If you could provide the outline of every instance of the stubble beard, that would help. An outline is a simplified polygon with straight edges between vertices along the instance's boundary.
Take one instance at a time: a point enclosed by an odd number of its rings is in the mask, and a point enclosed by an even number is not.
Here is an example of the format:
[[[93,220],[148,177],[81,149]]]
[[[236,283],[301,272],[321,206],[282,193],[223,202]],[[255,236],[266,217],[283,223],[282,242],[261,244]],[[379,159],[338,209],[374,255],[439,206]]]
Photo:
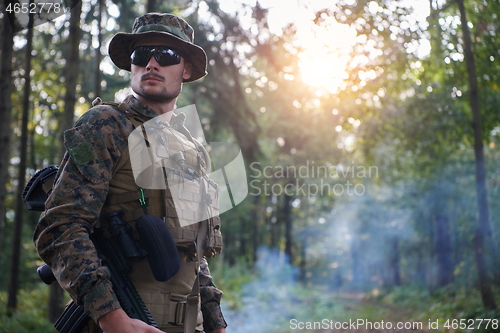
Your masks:
[[[182,89],[182,85],[180,83],[175,90],[168,91],[165,87],[160,91],[148,91],[147,87],[142,86],[141,85],[136,93],[145,99],[153,101],[159,103],[168,103],[174,100],[179,96]]]
[[[169,103],[177,98],[180,94],[182,90],[182,77],[176,78],[175,79],[176,82],[172,84],[168,88],[164,86],[158,91],[155,85],[150,85],[142,81],[145,76],[152,76],[162,80],[163,82],[169,79],[174,79],[172,78],[166,78],[162,76],[155,74],[147,73],[142,76],[136,89],[132,88],[136,94],[147,100],[157,103]]]

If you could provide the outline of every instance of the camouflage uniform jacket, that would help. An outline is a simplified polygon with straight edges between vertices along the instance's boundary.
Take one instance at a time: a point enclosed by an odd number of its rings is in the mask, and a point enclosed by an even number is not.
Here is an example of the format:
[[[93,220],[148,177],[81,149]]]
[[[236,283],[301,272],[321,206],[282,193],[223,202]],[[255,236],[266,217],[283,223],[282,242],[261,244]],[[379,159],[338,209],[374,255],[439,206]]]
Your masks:
[[[128,136],[135,128],[123,113],[116,108],[100,105],[89,110],[76,122],[75,127],[65,132],[65,146],[67,150],[57,174],[53,189],[46,203],[46,209],[39,220],[34,236],[36,248],[41,258],[48,263],[59,283],[78,304],[83,304],[86,311],[95,321],[107,313],[121,307],[112,289],[109,270],[101,264],[89,235],[95,227],[108,192],[108,183],[112,176],[113,167],[128,144]],[[226,326],[220,307],[221,291],[214,286],[205,258],[201,261],[200,290],[205,331]],[[135,115],[146,121],[158,116],[151,108],[145,106],[132,96],[128,96],[124,101]]]

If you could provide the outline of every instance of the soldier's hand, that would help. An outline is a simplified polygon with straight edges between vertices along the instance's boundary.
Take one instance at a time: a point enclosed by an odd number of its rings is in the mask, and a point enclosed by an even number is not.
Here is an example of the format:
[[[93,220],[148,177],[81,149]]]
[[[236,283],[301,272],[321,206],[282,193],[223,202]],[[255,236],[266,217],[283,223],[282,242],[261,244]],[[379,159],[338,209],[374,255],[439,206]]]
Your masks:
[[[147,324],[142,321],[137,319],[133,319],[128,316],[123,309],[117,309],[108,313],[99,319],[98,323],[101,329],[105,333],[164,333],[156,328]]]

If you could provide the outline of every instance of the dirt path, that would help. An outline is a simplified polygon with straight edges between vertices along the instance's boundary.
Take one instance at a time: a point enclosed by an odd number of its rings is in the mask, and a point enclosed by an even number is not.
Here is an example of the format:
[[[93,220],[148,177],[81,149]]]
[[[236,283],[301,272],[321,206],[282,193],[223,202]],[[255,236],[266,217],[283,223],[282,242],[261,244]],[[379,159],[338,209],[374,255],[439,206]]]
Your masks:
[[[405,332],[418,333],[428,333],[445,332],[443,325],[438,323],[440,329],[430,329],[430,327],[434,328],[436,324],[430,321],[426,318],[419,318],[418,314],[412,313],[407,309],[393,305],[388,305],[378,301],[360,299],[355,295],[346,295],[342,298],[346,305],[344,307],[347,313],[346,318],[337,319],[337,321],[329,320],[323,321],[320,329],[305,329],[300,332],[329,333],[401,333]]]
[[[332,327],[328,329],[324,329],[316,331],[325,333],[334,332],[357,333],[368,333],[366,332],[375,333],[375,332],[382,333],[396,333],[407,332],[420,333],[439,332],[436,330],[429,330],[430,321],[426,320],[419,320],[411,319],[411,317],[407,316],[405,312],[398,309],[390,309],[393,311],[388,315],[374,319],[358,318],[353,317],[341,323],[334,323]]]

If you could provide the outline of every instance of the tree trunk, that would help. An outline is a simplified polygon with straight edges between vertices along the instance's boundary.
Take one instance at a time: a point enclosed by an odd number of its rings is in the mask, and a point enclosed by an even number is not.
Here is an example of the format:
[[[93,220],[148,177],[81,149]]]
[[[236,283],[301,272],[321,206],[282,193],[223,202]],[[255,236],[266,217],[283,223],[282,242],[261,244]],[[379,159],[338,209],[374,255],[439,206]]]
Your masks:
[[[307,286],[307,234],[304,233],[301,238],[300,241],[300,250],[299,277],[299,281],[304,285],[302,286]]]
[[[34,14],[29,14],[28,28],[26,38],[26,54],[25,73],[24,77],[25,81],[24,87],[22,109],[21,134],[19,153],[20,160],[18,168],[18,181],[17,185],[14,226],[14,233],[12,247],[10,272],[8,291],[8,297],[7,308],[9,313],[13,313],[17,306],[17,297],[19,286],[19,273],[21,249],[21,244],[23,217],[25,208],[22,201],[22,194],[25,184],[27,162],[28,128],[28,122],[30,107],[31,77],[30,79],[32,53],[33,35],[33,28]]]
[[[315,235],[308,232],[309,227],[309,223],[311,216],[314,216],[314,206],[312,209],[310,202],[308,201],[305,203],[301,203],[302,207],[302,212],[306,213],[303,218],[304,224],[303,223],[304,228],[299,235],[300,258],[299,265],[299,281],[305,286],[307,286],[307,257],[308,237],[315,237]]]
[[[64,290],[61,288],[59,284],[54,282],[50,286],[50,292],[48,304],[48,317],[50,322],[55,323],[63,311],[64,310],[63,303]]]
[[[391,274],[392,282],[394,286],[400,286],[401,284],[400,265],[400,253],[399,240],[397,237],[393,237],[391,241],[390,265],[390,270]]]
[[[251,216],[249,220],[245,219],[247,218],[240,220],[240,227],[238,235],[239,239],[239,254],[242,258],[247,256],[247,241],[248,235],[247,231],[249,223],[252,223],[251,218]]]
[[[156,10],[157,12],[156,5],[157,7],[156,0],[147,0],[147,4],[146,9],[148,13],[155,12]]]
[[[11,104],[12,82],[12,70],[13,40],[14,34],[10,22],[15,21],[15,16],[3,10],[2,29],[0,67],[0,119],[3,119],[0,123],[0,251],[3,251],[3,246],[4,230],[6,223],[6,212],[5,201],[7,190],[6,186],[8,177],[11,125]],[[4,1],[4,9],[10,1]]]
[[[263,211],[258,208],[261,206],[261,196],[256,196],[254,197],[253,210],[252,215],[253,221],[251,221],[252,229],[252,254],[251,256],[252,264],[255,264],[257,260],[257,251],[259,244],[259,221],[261,220],[261,216],[260,212],[262,212]],[[264,208],[264,215],[265,213],[265,206]]]
[[[227,251],[223,251],[224,260],[227,262],[230,267],[234,266],[236,262],[235,251],[229,251],[225,250]],[[234,232],[224,233],[224,244],[225,246],[229,245],[234,246],[235,242],[235,237]]]
[[[489,211],[487,195],[485,162],[484,153],[483,140],[479,102],[477,78],[471,39],[463,0],[456,0],[460,11],[461,21],[461,27],[463,35],[464,45],[463,45],[469,81],[469,93],[470,105],[473,117],[474,141],[474,150],[476,162],[476,187],[479,215],[479,219],[474,241],[476,262],[478,273],[480,290],[483,304],[486,308],[496,309],[494,298],[489,280],[485,258],[484,240],[485,236],[491,236],[491,230],[489,218]]]
[[[266,212],[268,203],[272,208],[272,212],[268,218],[268,222],[270,230],[270,239],[269,244],[270,248],[276,248],[277,246],[277,224],[278,220],[277,215],[277,208],[279,207],[279,203],[277,203],[273,208],[272,204],[273,204],[272,200],[266,204]],[[276,197],[277,200],[279,200],[279,197]]]
[[[418,286],[419,285],[425,285],[427,272],[426,271],[426,267],[425,267],[423,250],[421,249],[417,249],[417,259],[416,270],[415,274]]]
[[[352,281],[351,285],[353,291],[358,291],[362,290],[363,284],[362,276],[361,259],[359,245],[359,241],[356,235],[351,234],[351,239],[350,250],[352,266]]]
[[[448,216],[444,215],[436,215],[436,242],[435,246],[437,258],[438,266],[438,286],[443,287],[449,284],[453,281],[454,276],[454,272],[453,253],[451,241],[451,235]]]
[[[285,255],[289,263],[293,263],[292,242],[292,208],[291,204],[292,198],[291,196],[285,193],[284,196],[283,210],[283,214],[285,226]]]
[[[98,46],[95,51],[95,61],[94,84],[94,89],[95,97],[101,97],[101,75],[100,66],[102,55],[101,56],[102,36],[102,14],[103,0],[98,0],[97,9],[96,8],[97,13],[98,35],[97,34],[98,42]]]
[[[82,2],[80,0],[78,4],[73,8],[71,12],[68,42],[68,48],[66,56],[66,63],[64,73],[66,89],[64,100],[64,109],[63,116],[60,128],[60,142],[64,142],[64,131],[72,127],[74,123],[74,112],[76,101],[76,91],[79,69],[79,54],[80,32],[80,19],[82,6]],[[60,153],[60,159],[64,155],[65,149],[63,144]]]

